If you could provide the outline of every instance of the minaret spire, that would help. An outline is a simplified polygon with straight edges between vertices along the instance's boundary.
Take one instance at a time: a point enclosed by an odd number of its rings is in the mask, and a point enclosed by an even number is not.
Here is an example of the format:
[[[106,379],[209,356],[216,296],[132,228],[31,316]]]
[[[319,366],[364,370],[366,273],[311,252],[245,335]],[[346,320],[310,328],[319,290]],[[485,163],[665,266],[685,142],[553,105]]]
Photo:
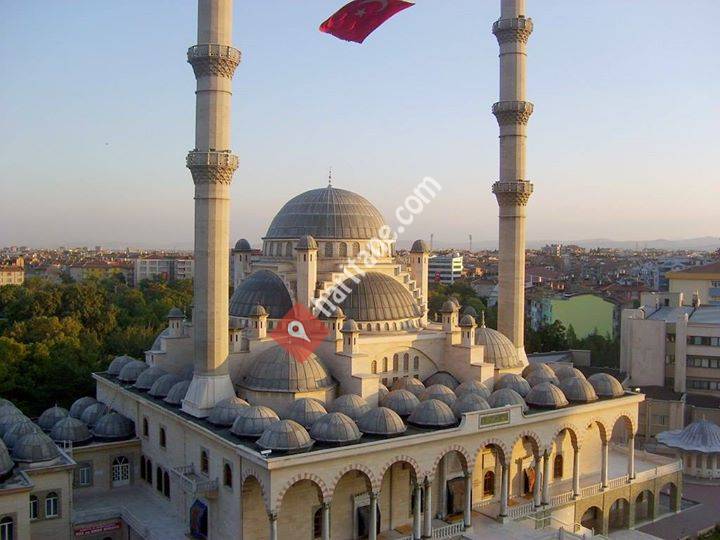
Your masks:
[[[492,30],[498,41],[500,70],[499,101],[493,105],[492,110],[498,121],[500,136],[499,178],[492,188],[499,205],[499,284],[498,329],[514,343],[521,361],[528,363],[524,348],[524,306],[526,205],[534,187],[526,177],[526,129],[529,118],[533,111],[533,104],[526,100],[526,77],[527,41],[533,29],[532,20],[525,17],[525,0],[501,0],[501,17],[494,24]]]
[[[229,316],[229,190],[233,175],[238,166],[238,157],[232,154],[230,149],[232,78],[240,59],[240,51],[232,47],[232,0],[198,0],[198,43],[187,51],[188,62],[192,65],[197,82],[195,147],[187,155],[187,166],[191,172],[195,187],[194,312],[193,316],[194,376],[182,406],[184,411],[197,417],[205,417],[218,401],[235,395],[227,364]]]

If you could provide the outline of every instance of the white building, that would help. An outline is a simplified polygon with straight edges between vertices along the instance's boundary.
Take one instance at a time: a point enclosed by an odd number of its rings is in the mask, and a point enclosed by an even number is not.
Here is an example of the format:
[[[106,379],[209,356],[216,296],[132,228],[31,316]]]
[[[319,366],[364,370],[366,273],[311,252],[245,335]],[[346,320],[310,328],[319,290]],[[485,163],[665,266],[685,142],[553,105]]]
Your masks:
[[[451,284],[462,276],[463,268],[463,257],[456,253],[449,255],[439,255],[431,256],[429,260],[429,277],[430,281],[445,284]]]
[[[188,256],[186,257],[146,258],[139,258],[135,260],[134,267],[134,285],[137,286],[142,281],[148,279],[153,279],[158,277],[168,280],[185,280],[193,278],[194,270],[194,262],[192,257]]]

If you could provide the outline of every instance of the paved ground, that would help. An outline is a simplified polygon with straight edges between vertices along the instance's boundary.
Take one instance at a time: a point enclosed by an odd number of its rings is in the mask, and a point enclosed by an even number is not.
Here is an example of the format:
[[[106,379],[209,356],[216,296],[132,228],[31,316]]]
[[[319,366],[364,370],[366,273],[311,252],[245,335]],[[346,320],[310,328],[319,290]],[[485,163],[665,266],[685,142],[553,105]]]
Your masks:
[[[700,503],[681,511],[679,514],[673,514],[642,527],[638,530],[668,540],[673,540],[694,534],[698,531],[713,526],[720,521],[720,486],[700,485],[685,483],[683,487],[683,498]]]

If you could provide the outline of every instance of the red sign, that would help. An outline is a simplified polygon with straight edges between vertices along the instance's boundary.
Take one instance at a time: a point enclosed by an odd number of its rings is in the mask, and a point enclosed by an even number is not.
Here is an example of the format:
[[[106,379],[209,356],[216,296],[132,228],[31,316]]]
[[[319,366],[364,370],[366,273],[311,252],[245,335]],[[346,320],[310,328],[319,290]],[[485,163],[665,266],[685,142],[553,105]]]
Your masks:
[[[91,535],[96,534],[118,530],[122,527],[122,523],[119,521],[109,523],[92,525],[81,527],[75,527],[74,532],[75,537],[82,537]]]
[[[279,322],[278,326],[270,333],[270,337],[273,339],[291,355],[295,361],[302,363],[314,352],[329,333],[324,324],[315,318],[309,310],[301,305],[295,304]]]

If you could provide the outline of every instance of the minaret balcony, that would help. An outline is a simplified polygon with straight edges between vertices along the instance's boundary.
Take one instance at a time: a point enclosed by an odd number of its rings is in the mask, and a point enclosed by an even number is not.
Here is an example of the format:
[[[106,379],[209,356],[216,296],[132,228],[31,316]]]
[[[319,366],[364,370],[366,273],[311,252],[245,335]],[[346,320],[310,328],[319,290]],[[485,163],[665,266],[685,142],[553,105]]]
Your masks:
[[[186,160],[186,165],[191,171],[195,183],[230,184],[232,180],[232,176],[239,164],[239,157],[228,151],[203,151],[193,150],[188,153]]]
[[[241,60],[241,51],[230,46],[217,44],[201,44],[190,47],[187,52],[187,60],[193,67],[196,77],[213,76],[232,78],[235,70]]]
[[[501,206],[507,205],[518,206],[525,206],[527,203],[533,191],[533,185],[530,181],[519,180],[515,181],[498,181],[493,184],[492,190]]]
[[[493,25],[492,31],[500,44],[512,42],[520,42],[526,44],[533,29],[533,23],[531,18],[519,17],[518,18],[500,19],[496,21]]]

